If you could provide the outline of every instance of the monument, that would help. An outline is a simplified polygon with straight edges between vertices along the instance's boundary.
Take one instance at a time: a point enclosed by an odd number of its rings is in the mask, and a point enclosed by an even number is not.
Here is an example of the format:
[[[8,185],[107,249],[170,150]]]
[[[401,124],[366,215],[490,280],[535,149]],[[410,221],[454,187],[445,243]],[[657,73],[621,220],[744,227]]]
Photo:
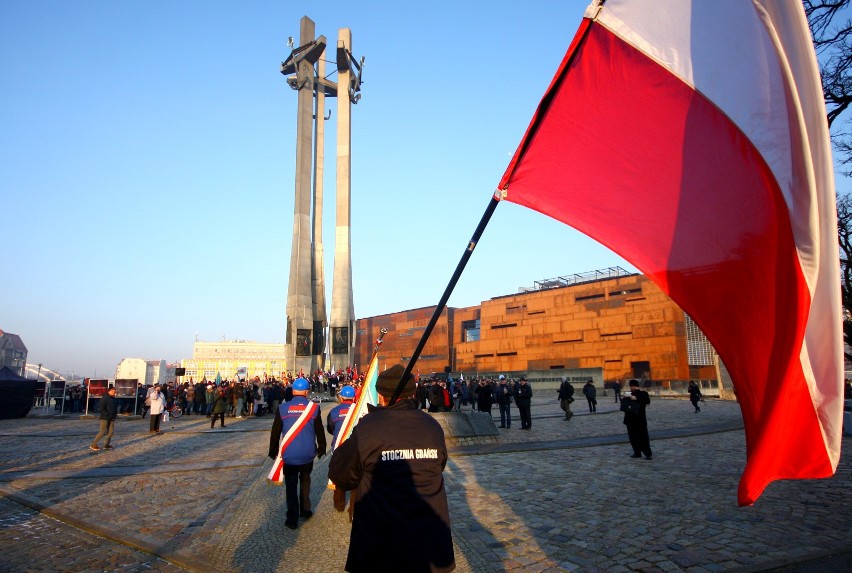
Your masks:
[[[350,364],[354,343],[354,309],[351,279],[350,232],[351,105],[359,100],[363,58],[357,63],[351,54],[351,31],[345,28],[339,30],[337,57],[338,83],[332,82],[325,77],[325,61],[326,37],[315,38],[315,23],[306,16],[300,20],[300,45],[295,49],[290,38],[291,55],[281,64],[281,73],[286,76],[288,85],[298,92],[297,109],[294,218],[286,312],[287,316],[285,346],[287,369],[295,375],[308,374],[331,366],[344,367]],[[337,199],[334,280],[332,302],[332,345],[327,349],[327,327],[322,234],[324,139],[325,97],[336,97],[338,112],[337,155]],[[326,363],[327,350],[331,356],[331,364]]]
[[[360,86],[363,57],[360,63],[354,61],[351,51],[351,32],[347,29],[340,29],[337,52],[338,77],[337,98],[338,105],[337,136],[336,210],[335,248],[330,329],[331,334],[330,355],[331,365],[344,368],[351,364],[354,351],[355,320],[352,281],[351,256],[351,106],[360,99]]]

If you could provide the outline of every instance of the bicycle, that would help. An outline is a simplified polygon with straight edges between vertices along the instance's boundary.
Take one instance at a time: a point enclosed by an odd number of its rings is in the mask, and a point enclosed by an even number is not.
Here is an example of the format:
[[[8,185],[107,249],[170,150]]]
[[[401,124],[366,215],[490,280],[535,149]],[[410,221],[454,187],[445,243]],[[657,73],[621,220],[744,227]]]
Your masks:
[[[176,419],[181,417],[183,413],[179,406],[175,403],[171,408],[166,407],[165,411],[169,413],[170,419]]]

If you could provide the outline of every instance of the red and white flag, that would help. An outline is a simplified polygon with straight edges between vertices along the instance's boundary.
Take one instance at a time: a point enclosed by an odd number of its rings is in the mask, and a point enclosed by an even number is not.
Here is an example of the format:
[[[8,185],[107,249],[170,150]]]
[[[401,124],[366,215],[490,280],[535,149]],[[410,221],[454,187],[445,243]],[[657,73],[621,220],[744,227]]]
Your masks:
[[[696,322],[718,351],[733,379],[744,418],[748,458],[737,496],[741,505],[752,504],[773,479],[831,477],[838,464],[842,430],[843,363],[835,195],[829,136],[817,61],[800,0],[659,0],[653,3],[624,0],[593,1],[498,188],[503,198],[563,221],[614,250],[660,285]]]

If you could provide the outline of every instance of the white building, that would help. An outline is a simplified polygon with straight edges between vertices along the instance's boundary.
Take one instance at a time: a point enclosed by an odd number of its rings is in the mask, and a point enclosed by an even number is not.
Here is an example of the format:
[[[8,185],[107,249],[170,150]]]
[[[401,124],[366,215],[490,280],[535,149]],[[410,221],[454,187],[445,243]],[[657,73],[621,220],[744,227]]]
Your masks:
[[[137,379],[141,385],[161,385],[166,383],[170,380],[174,380],[174,370],[172,367],[171,376],[165,360],[147,360],[140,358],[125,358],[117,365],[115,379]]]

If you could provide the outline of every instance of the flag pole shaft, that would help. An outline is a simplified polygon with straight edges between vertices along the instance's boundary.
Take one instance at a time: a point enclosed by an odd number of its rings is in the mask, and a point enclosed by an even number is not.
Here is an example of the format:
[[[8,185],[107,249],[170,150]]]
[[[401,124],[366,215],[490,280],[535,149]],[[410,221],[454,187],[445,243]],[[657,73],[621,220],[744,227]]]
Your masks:
[[[377,354],[381,345],[383,341],[383,337],[387,334],[388,330],[385,328],[381,328],[379,335],[375,343],[373,355],[371,356],[371,360]],[[356,366],[357,368],[357,363]]]
[[[405,381],[410,374],[439,318],[443,311],[450,296],[492,215],[500,201],[499,192],[495,192],[490,201],[451,278],[416,348],[413,353],[407,366],[389,403],[394,404],[401,394]]]

